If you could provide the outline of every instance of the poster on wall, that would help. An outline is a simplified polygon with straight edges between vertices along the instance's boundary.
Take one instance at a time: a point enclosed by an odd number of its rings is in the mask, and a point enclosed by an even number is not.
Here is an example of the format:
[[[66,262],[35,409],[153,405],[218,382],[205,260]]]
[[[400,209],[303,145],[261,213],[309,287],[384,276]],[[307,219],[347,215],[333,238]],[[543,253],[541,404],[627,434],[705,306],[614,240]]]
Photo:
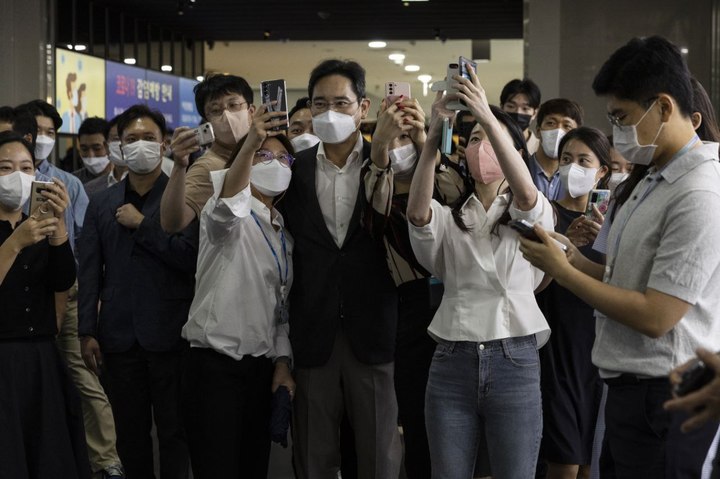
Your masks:
[[[168,129],[171,130],[179,126],[178,122],[180,105],[179,94],[179,77],[147,70],[146,77],[141,89],[143,99],[151,109],[160,111],[165,117]]]
[[[77,133],[79,127],[83,120],[89,117],[105,115],[105,60],[62,49],[56,49],[56,107],[63,121],[59,133]]]
[[[180,114],[179,125],[186,126],[193,128],[198,126],[202,120],[200,115],[197,110],[195,100],[195,96],[193,89],[198,82],[197,81],[185,78],[179,78],[179,99],[180,105],[179,116]]]
[[[144,86],[146,75],[146,70],[138,67],[129,66],[121,63],[106,61],[106,95],[105,118],[109,120],[122,113],[132,105],[140,103],[146,103],[144,96]]]

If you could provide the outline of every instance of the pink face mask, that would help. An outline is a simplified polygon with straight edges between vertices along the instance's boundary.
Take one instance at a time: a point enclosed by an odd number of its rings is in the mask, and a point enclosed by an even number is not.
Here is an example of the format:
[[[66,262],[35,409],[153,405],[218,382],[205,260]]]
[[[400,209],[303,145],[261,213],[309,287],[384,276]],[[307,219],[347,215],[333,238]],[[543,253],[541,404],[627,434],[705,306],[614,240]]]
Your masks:
[[[484,184],[489,184],[504,178],[504,176],[491,144],[486,140],[482,140],[481,142],[475,143],[467,147],[465,152],[468,168],[473,178],[478,182]]]

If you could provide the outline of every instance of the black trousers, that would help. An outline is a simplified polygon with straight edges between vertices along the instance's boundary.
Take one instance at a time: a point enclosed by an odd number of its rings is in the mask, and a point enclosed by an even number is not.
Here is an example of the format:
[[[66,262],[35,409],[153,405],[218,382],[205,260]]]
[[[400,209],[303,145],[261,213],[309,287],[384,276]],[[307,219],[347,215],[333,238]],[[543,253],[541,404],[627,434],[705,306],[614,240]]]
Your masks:
[[[183,413],[185,427],[188,435],[193,475],[195,479],[263,479],[267,478],[271,442],[269,428],[271,409],[271,390],[274,367],[271,358],[246,356],[239,361],[211,349],[201,348],[191,348],[188,354],[183,379]]]
[[[717,423],[709,423],[697,430],[689,433],[681,433],[680,426],[687,418],[686,414],[667,413],[663,408],[663,403],[671,398],[670,386],[666,378],[659,378],[639,380],[625,377],[607,381],[609,387],[605,413],[607,446],[603,450],[603,455],[609,452],[613,458],[614,476],[610,471],[602,470],[602,477],[616,477],[620,479],[695,479],[701,476],[702,466],[717,429]]]
[[[153,448],[151,433],[153,418],[155,422],[159,446],[160,475],[162,479],[187,479],[189,475],[189,459],[186,440],[180,417],[180,385],[183,351],[163,352],[149,352],[137,345],[125,353],[105,353],[101,381],[111,404],[116,424],[117,440],[117,449],[128,479],[154,479]]]

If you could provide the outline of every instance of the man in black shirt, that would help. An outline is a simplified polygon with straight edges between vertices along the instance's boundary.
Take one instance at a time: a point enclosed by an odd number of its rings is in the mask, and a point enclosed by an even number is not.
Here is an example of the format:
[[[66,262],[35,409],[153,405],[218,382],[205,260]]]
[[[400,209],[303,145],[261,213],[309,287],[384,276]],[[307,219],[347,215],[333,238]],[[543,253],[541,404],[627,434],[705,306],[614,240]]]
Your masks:
[[[160,201],[168,180],[161,170],[165,122],[162,114],[141,105],[134,105],[118,119],[118,132],[121,138],[123,156],[129,167],[129,174],[123,181],[95,195],[89,204],[80,245],[79,305],[81,345],[85,361],[96,374],[100,373],[116,418],[119,454],[129,477],[153,477],[153,450],[150,435],[152,410],[160,444],[160,467],[163,478],[187,478],[189,461],[186,443],[179,416],[179,395],[181,356],[187,345],[179,334],[186,320],[193,295],[198,228],[194,225],[174,235],[163,233],[159,221]]]

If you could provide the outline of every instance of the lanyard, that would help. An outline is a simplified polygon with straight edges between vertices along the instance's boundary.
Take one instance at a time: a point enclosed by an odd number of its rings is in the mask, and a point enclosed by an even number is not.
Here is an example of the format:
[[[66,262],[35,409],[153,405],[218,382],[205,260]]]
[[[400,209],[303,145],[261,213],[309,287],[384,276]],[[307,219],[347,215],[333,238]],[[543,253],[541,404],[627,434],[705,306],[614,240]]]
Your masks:
[[[287,284],[288,274],[288,261],[286,248],[286,244],[284,232],[281,228],[281,238],[282,250],[285,261],[285,274],[283,279],[282,271],[279,259],[275,249],[269,239],[259,221],[255,213],[251,211],[252,216],[260,230],[275,259],[280,277],[281,285],[284,286]]]
[[[613,251],[613,267],[615,261],[624,230],[630,218],[643,201],[654,189],[660,181],[660,171],[658,171],[653,174],[657,174],[657,178],[649,179],[653,183],[646,187],[633,207],[629,212],[620,226],[616,239]],[[699,139],[698,135],[694,135],[687,144],[680,149],[670,160],[666,165],[666,166],[676,159],[681,157],[691,150]],[[642,182],[645,183],[651,175],[649,173]]]

